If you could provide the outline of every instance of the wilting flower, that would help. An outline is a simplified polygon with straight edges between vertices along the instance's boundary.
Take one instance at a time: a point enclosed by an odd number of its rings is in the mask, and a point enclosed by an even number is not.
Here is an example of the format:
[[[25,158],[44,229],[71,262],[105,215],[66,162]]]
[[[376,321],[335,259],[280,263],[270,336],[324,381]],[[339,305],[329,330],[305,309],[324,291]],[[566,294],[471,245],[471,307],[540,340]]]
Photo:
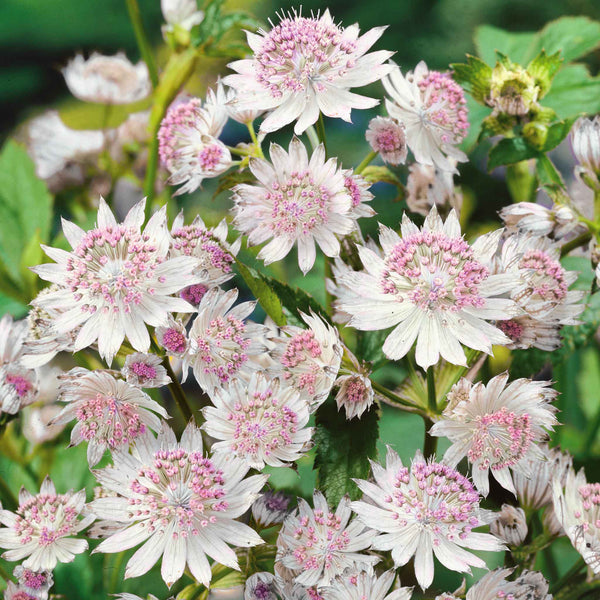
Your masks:
[[[412,588],[403,587],[395,590],[387,594],[395,578],[395,572],[392,570],[384,572],[379,578],[372,572],[364,571],[357,574],[352,573],[338,578],[333,585],[323,590],[323,599],[329,600],[410,600],[412,593]]]
[[[94,473],[103,487],[118,493],[117,497],[96,498],[90,505],[90,510],[99,518],[128,524],[127,528],[112,535],[100,543],[96,550],[102,552],[119,552],[144,543],[127,563],[125,578],[140,576],[145,573],[163,556],[161,572],[164,581],[170,586],[182,576],[187,565],[193,577],[208,588],[211,578],[211,570],[206,554],[225,566],[239,570],[237,557],[227,543],[242,547],[251,547],[263,542],[259,535],[246,525],[235,520],[247,510],[258,495],[268,476],[256,475],[243,479],[249,468],[237,458],[222,454],[211,458],[204,457],[201,431],[192,424],[187,425],[179,443],[170,428],[164,424],[157,438],[148,433],[133,447],[131,455],[123,451],[113,452],[114,465]]]
[[[145,200],[140,201],[129,212],[122,224],[118,224],[105,201],[101,197],[96,228],[86,232],[71,222],[63,220],[63,231],[74,251],[68,252],[60,249],[43,246],[44,252],[57,263],[40,265],[31,269],[42,278],[57,284],[59,289],[37,298],[36,302],[42,309],[60,307],[64,312],[55,319],[54,328],[58,334],[69,332],[81,326],[74,345],[75,352],[97,342],[100,355],[110,363],[126,337],[136,350],[147,351],[151,345],[146,323],[153,326],[165,325],[170,312],[191,312],[193,307],[181,299],[169,295],[198,280],[192,272],[197,262],[190,257],[167,258],[169,246],[165,207],[153,215],[142,232],[140,231],[144,218]]]
[[[466,600],[496,600],[502,598],[507,600],[511,599],[518,600],[552,600],[552,595],[548,594],[548,583],[540,572],[524,570],[516,580],[507,582],[507,577],[512,573],[514,569],[497,569],[485,575],[467,592]]]
[[[338,308],[352,316],[348,324],[360,330],[377,330],[395,326],[383,345],[383,351],[388,358],[396,360],[405,356],[416,340],[416,363],[425,368],[437,363],[440,356],[453,364],[467,364],[461,344],[491,354],[493,344],[505,344],[509,340],[500,330],[485,321],[491,319],[508,319],[514,314],[514,304],[511,300],[492,297],[510,290],[515,278],[504,275],[491,275],[486,265],[495,251],[501,231],[482,236],[471,246],[461,237],[458,219],[453,210],[444,224],[434,206],[420,231],[405,215],[401,226],[402,238],[388,227],[380,226],[380,240],[384,253],[383,258],[363,245],[358,251],[366,271],[341,271],[336,283],[353,291],[340,300]]]
[[[367,52],[383,33],[385,27],[375,28],[359,37],[358,24],[345,28],[335,25],[329,11],[325,10],[321,16],[308,18],[295,14],[284,18],[268,32],[262,31],[258,34],[247,32],[248,43],[254,54],[252,58],[233,62],[228,66],[237,73],[226,77],[222,81],[236,90],[239,107],[273,110],[262,123],[261,130],[266,133],[277,130],[295,120],[295,134],[301,134],[318,120],[320,111],[327,116],[350,121],[351,108],[366,109],[377,105],[379,101],[348,91],[354,87],[361,87],[380,79],[390,71],[390,67],[383,63],[393,55],[388,51]]]
[[[237,288],[226,292],[213,287],[203,297],[198,308],[198,313],[189,332],[189,349],[186,358],[193,370],[195,378],[206,393],[212,395],[215,389],[225,387],[232,381],[241,377],[247,379],[259,367],[254,361],[254,357],[264,352],[265,348],[261,340],[265,332],[264,326],[245,320],[256,306],[256,301],[245,302],[233,307],[238,295]]]
[[[569,207],[562,205],[555,205],[551,210],[539,204],[527,202],[520,202],[502,208],[499,214],[509,230],[516,230],[538,236],[546,236],[552,234],[556,240],[579,228],[580,224],[575,214]]]
[[[162,28],[163,34],[171,32],[178,28],[189,31],[195,26],[201,23],[204,18],[204,12],[198,9],[197,0],[161,0],[161,10],[166,23]]]
[[[442,417],[430,430],[431,435],[448,437],[452,443],[444,456],[444,461],[454,467],[465,455],[472,466],[472,476],[477,489],[486,497],[489,491],[489,476],[490,471],[501,486],[516,494],[510,470],[528,475],[529,459],[545,459],[536,444],[545,439],[557,421],[555,416],[556,408],[551,404],[558,394],[550,386],[550,382],[519,379],[507,384],[509,373],[504,373],[491,379],[487,385],[479,383],[471,388],[468,398],[444,410]]]
[[[512,506],[508,504],[503,504],[500,513],[497,514],[495,520],[490,523],[490,532],[508,545],[515,547],[520,545],[526,538],[528,531],[526,516],[522,508]]]
[[[53,482],[46,476],[38,495],[33,495],[23,488],[19,494],[19,505],[15,513],[7,510],[0,510],[0,521],[4,527],[0,529],[0,547],[9,549],[1,555],[5,560],[18,561],[28,557],[23,563],[23,567],[35,571],[52,571],[58,562],[64,563],[73,561],[76,555],[85,551],[88,547],[87,541],[73,537],[95,520],[93,516],[79,518],[85,504],[85,489],[75,493],[57,494]]]
[[[72,59],[62,71],[67,85],[71,93],[81,100],[92,102],[110,104],[126,104],[138,101],[148,96],[152,89],[146,64],[142,60],[134,66],[123,53],[119,53],[114,56],[104,56],[94,52],[87,60],[81,54]]]
[[[348,420],[356,417],[360,418],[365,411],[374,403],[374,393],[371,382],[369,378],[369,374],[354,355],[349,350],[345,350],[351,365],[343,365],[340,369],[340,374],[336,380],[334,385],[338,387],[338,392],[335,397],[338,410],[345,409],[346,417]]]
[[[38,377],[36,371],[27,367],[21,362],[24,350],[24,343],[28,328],[27,321],[23,320],[15,322],[11,315],[7,313],[0,320],[0,412],[11,414],[16,414],[21,408],[34,401],[38,392]]]
[[[370,217],[376,214],[373,208],[365,203],[373,200],[373,194],[369,191],[370,185],[361,175],[354,174],[352,170],[344,170],[344,185],[351,198],[352,204],[351,213],[354,219],[362,217]]]
[[[463,89],[453,80],[450,74],[430,70],[422,60],[413,71],[404,76],[395,64],[391,73],[383,79],[384,87],[391,98],[386,98],[386,106],[388,113],[405,127],[407,145],[413,153],[417,162],[427,165],[433,165],[444,171],[456,171],[455,164],[449,158],[464,163],[467,159],[466,155],[456,147],[466,136],[469,126],[466,101]]]
[[[278,363],[278,373],[283,383],[297,390],[309,404],[312,412],[325,401],[335,381],[340,365],[343,351],[337,330],[313,313],[309,315],[301,314],[303,319],[309,328],[305,329],[293,326],[288,326],[282,329],[286,335],[272,339],[276,345],[272,352],[273,356]]]
[[[250,160],[250,169],[257,180],[257,185],[239,184],[234,189],[234,225],[240,231],[248,235],[248,245],[256,245],[272,239],[257,255],[268,264],[284,259],[294,244],[298,244],[298,262],[303,274],[311,269],[316,259],[316,242],[327,256],[334,257],[339,255],[341,245],[335,235],[345,235],[351,232],[355,226],[355,220],[352,215],[352,199],[346,186],[344,172],[338,168],[336,159],[325,160],[325,151],[322,144],[316,149],[309,160],[306,149],[300,140],[294,137],[287,152],[280,146],[274,143],[269,147],[272,164],[265,160],[256,158]]]
[[[179,100],[172,104],[162,122],[158,134],[160,160],[170,173],[169,183],[173,185],[185,184],[176,192],[176,195],[193,192],[199,187],[204,179],[218,176],[231,167],[232,158],[229,150],[218,138],[228,117],[223,109],[210,110],[206,104],[203,108],[198,97],[187,100]]]
[[[119,448],[127,449],[133,443],[149,428],[156,431],[161,427],[161,421],[153,412],[164,418],[170,418],[166,410],[137,387],[114,377],[111,373],[99,370],[89,371],[79,368],[75,368],[64,375],[60,390],[60,399],[68,403],[53,421],[54,424],[63,424],[75,419],[77,422],[71,433],[71,445],[76,445],[84,441],[88,441],[87,458],[91,468],[99,462],[107,448],[112,450]]]
[[[378,153],[384,162],[396,166],[402,164],[406,161],[407,154],[407,150],[405,130],[404,126],[391,117],[378,117],[371,119],[365,136],[373,151]]]
[[[289,511],[290,497],[282,492],[275,492],[267,491],[258,498],[252,505],[252,515],[255,521],[263,528],[267,527],[274,524],[283,522]]]
[[[571,144],[573,152],[581,167],[597,177],[600,175],[600,116],[596,116],[593,120],[585,117],[580,117],[574,125],[571,131]]]
[[[510,319],[498,322],[497,326],[511,341],[505,345],[510,349],[525,349],[533,347],[548,351],[553,351],[561,346],[561,339],[560,334],[561,324],[558,319],[541,320],[537,320],[526,314]]]
[[[29,596],[41,600],[46,600],[48,597],[48,592],[54,583],[53,576],[51,571],[34,571],[19,565],[14,568],[13,575],[18,579],[19,585]]]
[[[440,212],[446,212],[453,208],[459,214],[462,206],[462,193],[454,186],[453,172],[440,170],[431,165],[425,165],[414,162],[409,168],[409,172],[406,189],[407,194],[406,201],[409,210],[427,217],[433,205],[437,207]]]
[[[161,360],[157,355],[142,353],[132,353],[127,356],[123,367],[121,371],[127,382],[132,385],[142,388],[157,388],[170,384],[171,380],[167,373],[165,367],[161,365]]]
[[[286,517],[279,535],[276,561],[293,573],[294,581],[304,586],[327,586],[347,568],[362,568],[377,563],[379,558],[359,553],[371,546],[375,532],[366,528],[357,518],[350,522],[351,513],[349,497],[342,498],[335,512],[331,512],[322,492],[315,491],[313,498],[314,502],[314,511],[304,499],[299,499],[298,510]]]
[[[471,530],[488,523],[492,518],[479,508],[479,495],[467,478],[445,464],[426,461],[418,451],[409,468],[404,466],[397,453],[388,447],[385,469],[375,462],[371,463],[375,483],[356,479],[357,485],[369,500],[353,502],[352,508],[366,525],[381,533],[373,540],[373,549],[390,550],[396,567],[403,566],[415,555],[415,572],[417,580],[424,590],[431,585],[434,574],[433,554],[449,569],[462,572],[470,572],[469,566],[485,567],[485,561],[463,549],[498,551],[504,547],[490,534],[475,533]]]

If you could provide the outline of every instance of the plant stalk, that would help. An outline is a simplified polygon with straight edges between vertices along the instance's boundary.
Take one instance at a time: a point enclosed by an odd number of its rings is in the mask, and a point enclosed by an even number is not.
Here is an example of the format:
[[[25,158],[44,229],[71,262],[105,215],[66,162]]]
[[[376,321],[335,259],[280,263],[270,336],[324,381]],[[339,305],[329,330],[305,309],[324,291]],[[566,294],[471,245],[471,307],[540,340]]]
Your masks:
[[[141,17],[139,6],[137,0],[126,0],[126,4],[130,20],[133,27],[136,40],[140,54],[148,69],[149,75],[153,88],[156,88],[158,84],[158,72],[150,44],[147,37]]]

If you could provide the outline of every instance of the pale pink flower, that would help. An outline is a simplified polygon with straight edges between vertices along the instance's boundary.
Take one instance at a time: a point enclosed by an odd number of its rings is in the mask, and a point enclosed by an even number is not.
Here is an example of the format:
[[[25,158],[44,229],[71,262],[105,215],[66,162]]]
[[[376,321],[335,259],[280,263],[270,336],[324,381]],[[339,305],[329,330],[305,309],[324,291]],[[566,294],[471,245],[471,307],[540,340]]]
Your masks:
[[[438,169],[431,165],[425,165],[414,162],[409,168],[409,173],[406,188],[406,201],[409,211],[417,213],[426,217],[434,205],[441,212],[446,212],[454,208],[459,215],[462,205],[463,198],[460,190],[454,186],[453,172]],[[455,164],[453,158],[449,160]]]
[[[164,366],[162,366],[160,357],[152,354],[141,353],[137,353],[128,354],[121,372],[128,384],[142,388],[160,388],[172,382]]]
[[[248,382],[233,379],[227,389],[216,388],[210,398],[215,406],[209,406],[202,410],[205,422],[202,428],[212,437],[219,441],[213,444],[211,450],[235,455],[246,462],[253,468],[260,470],[266,465],[277,467],[286,466],[302,457],[303,453],[309,448],[313,430],[307,426],[309,418],[309,405],[295,389],[287,387],[281,388],[279,380],[268,378],[266,373],[254,373]]]
[[[522,472],[527,477],[530,460],[544,460],[544,454],[536,445],[546,439],[557,423],[555,413],[557,409],[551,404],[557,395],[550,382],[518,379],[507,385],[509,374],[506,372],[491,379],[487,385],[480,383],[472,386],[468,398],[444,410],[441,418],[430,430],[431,435],[448,437],[452,443],[444,456],[444,462],[455,467],[464,456],[472,466],[473,481],[481,494],[486,497],[489,492],[489,477],[490,472],[502,487],[516,494],[510,471]]]
[[[342,28],[334,23],[329,11],[325,10],[321,16],[307,18],[295,13],[284,18],[268,32],[261,31],[257,34],[246,31],[248,43],[254,54],[252,58],[233,62],[228,66],[237,73],[226,77],[222,81],[236,90],[239,108],[267,109],[272,111],[262,123],[261,131],[266,133],[275,131],[296,120],[294,128],[295,134],[301,134],[318,120],[320,111],[327,116],[350,121],[351,108],[366,109],[379,104],[377,100],[349,92],[350,88],[363,86],[381,79],[390,71],[390,65],[382,64],[393,55],[390,51],[367,52],[382,35],[385,27],[374,28],[359,37],[358,25]]]
[[[549,586],[543,575],[538,572],[524,570],[515,581],[507,581],[507,577],[512,573],[514,569],[497,569],[486,574],[467,592],[466,600],[496,600],[501,598],[507,600],[552,600],[552,595],[548,593]]]
[[[249,577],[246,581],[244,591],[244,600],[279,600],[280,596],[280,590],[275,577],[272,573],[266,572],[258,572]]]
[[[422,60],[412,72],[408,72],[405,77],[396,65],[390,74],[383,79],[383,85],[391,98],[386,98],[386,106],[388,113],[405,127],[407,145],[414,155],[417,162],[427,165],[433,165],[444,171],[456,171],[455,165],[449,158],[465,163],[467,156],[456,147],[466,136],[469,126],[466,101],[463,89],[454,81],[449,73],[430,71]]]
[[[34,571],[19,565],[14,568],[13,574],[18,580],[20,588],[32,597],[41,600],[47,600],[48,596],[48,592],[54,583],[53,576],[51,571]]]
[[[490,522],[493,517],[479,507],[480,496],[468,479],[452,468],[444,464],[425,460],[419,450],[408,468],[404,466],[397,453],[388,447],[385,468],[371,461],[374,483],[363,480],[355,480],[358,486],[369,500],[352,502],[352,508],[363,522],[380,533],[373,542],[373,549],[390,551],[396,567],[405,565],[414,554],[415,573],[418,583],[425,590],[433,582],[434,570],[433,554],[448,569],[461,572],[470,572],[470,566],[485,567],[484,560],[463,549],[497,551],[504,548],[491,534],[473,533],[473,529]]]
[[[490,523],[490,532],[508,545],[514,547],[521,545],[524,541],[528,533],[527,520],[524,510],[519,507],[515,507],[508,504],[503,504],[500,513],[497,514],[495,520]]]
[[[93,521],[94,517],[89,515],[81,519],[79,518],[85,506],[85,489],[75,493],[57,494],[53,482],[46,476],[38,494],[33,495],[23,488],[19,494],[19,505],[15,513],[7,510],[0,510],[0,521],[4,527],[0,528],[0,547],[9,549],[1,555],[6,560],[19,561],[27,557],[22,567],[35,571],[52,571],[59,562],[64,563],[73,561],[76,555],[85,551],[88,547],[87,541],[74,538],[80,531],[84,529]]]
[[[112,535],[101,542],[96,552],[118,552],[143,544],[127,563],[125,578],[142,576],[162,557],[161,577],[169,587],[183,575],[186,565],[194,578],[208,588],[212,575],[207,556],[228,567],[239,570],[237,555],[227,544],[248,548],[264,542],[249,526],[235,520],[247,511],[267,479],[268,475],[257,475],[245,478],[249,467],[237,458],[223,454],[209,458],[204,456],[200,429],[189,423],[178,443],[172,430],[164,424],[157,438],[148,433],[133,447],[131,455],[121,450],[113,453],[114,465],[94,472],[103,487],[118,493],[116,497],[97,498],[90,505],[90,510],[99,518],[127,524],[127,528]]]
[[[561,326],[560,321],[556,319],[542,320],[537,320],[526,314],[506,320],[497,322],[497,326],[511,341],[505,345],[510,349],[525,349],[533,347],[548,351],[553,351],[560,347],[562,343],[560,333]]]
[[[298,262],[303,273],[308,272],[313,266],[316,256],[315,242],[320,246],[325,255],[332,257],[339,256],[340,244],[336,236],[347,235],[357,226],[352,212],[353,202],[345,183],[344,172],[338,167],[336,159],[325,160],[325,151],[322,144],[315,150],[310,159],[302,142],[294,136],[287,152],[279,145],[271,143],[270,154],[272,164],[265,160],[256,158],[250,160],[250,170],[258,180],[256,185],[240,184],[234,188],[234,226],[243,233],[248,235],[248,244],[252,246],[271,240],[257,255],[268,264],[284,259],[294,244],[298,244]]]
[[[344,409],[348,420],[356,417],[360,418],[365,411],[370,408],[374,401],[374,393],[371,382],[369,378],[369,373],[366,369],[350,351],[346,349],[346,354],[349,360],[349,364],[344,363],[340,369],[338,377],[333,385],[339,388],[335,398],[338,410]]]
[[[5,600],[36,600],[37,597],[31,594],[24,588],[20,585],[15,584],[14,582],[9,580],[6,587],[4,591],[3,598]]]
[[[403,587],[395,589],[389,593],[387,593],[392,585],[396,575],[394,570],[388,570],[378,577],[374,573],[367,571],[363,571],[357,574],[351,573],[338,578],[333,585],[323,590],[324,600],[410,600],[412,593],[412,588]]]
[[[168,412],[139,388],[115,377],[109,372],[99,370],[90,371],[77,367],[64,375],[60,388],[60,400],[68,403],[52,422],[56,424],[64,424],[75,419],[77,422],[71,433],[71,445],[77,445],[84,441],[88,442],[87,455],[89,466],[93,467],[100,461],[106,449],[127,448],[139,438],[149,428],[156,431],[161,427],[161,421],[153,412],[164,418],[169,418]]]
[[[277,492],[267,491],[260,496],[252,505],[252,517],[260,527],[265,528],[283,521],[289,512],[290,497],[282,492]]]
[[[571,145],[574,154],[583,169],[588,171],[592,176],[600,174],[600,114],[593,119],[584,117],[580,117],[573,126],[570,137]]]
[[[363,217],[370,217],[376,214],[373,208],[365,203],[370,201],[374,198],[373,194],[369,191],[370,185],[361,175],[354,174],[352,170],[344,170],[344,185],[352,201],[351,213],[355,219]]]
[[[166,350],[168,356],[184,359],[189,349],[189,340],[184,323],[179,319],[175,319],[169,315],[167,323],[163,326],[157,327],[156,334],[158,344]],[[184,368],[184,380],[186,374]]]
[[[300,314],[307,325],[308,329],[291,326],[282,327],[284,335],[276,338],[272,338],[276,345],[271,353],[278,364],[274,367],[274,371],[280,378],[282,382],[298,391],[309,404],[312,412],[327,399],[338,373],[343,352],[341,342],[337,330],[314,313],[310,315]]]
[[[314,511],[304,499],[299,499],[298,510],[286,517],[279,535],[276,561],[292,572],[295,582],[304,586],[328,586],[348,568],[362,568],[378,563],[379,557],[360,553],[371,546],[375,532],[367,528],[357,519],[350,521],[351,516],[350,501],[347,496],[341,500],[335,512],[331,512],[323,494],[318,491],[314,491]]]
[[[145,200],[140,201],[129,212],[122,224],[118,224],[105,201],[101,197],[96,228],[86,232],[71,222],[63,220],[63,231],[73,250],[69,252],[60,249],[43,246],[45,253],[57,262],[31,268],[42,278],[58,285],[59,289],[36,299],[36,303],[43,309],[59,308],[64,311],[53,321],[57,334],[67,333],[81,326],[73,347],[74,352],[97,342],[100,354],[110,364],[126,336],[134,349],[144,352],[150,348],[150,338],[146,325],[157,326],[166,324],[170,312],[192,312],[192,307],[186,301],[170,295],[198,280],[193,272],[196,262],[193,258],[182,256],[168,259],[169,243],[165,207],[153,215],[142,232]]]
[[[215,105],[212,110],[206,105],[202,108],[200,99],[192,98],[187,100],[179,100],[172,104],[161,124],[158,134],[160,160],[171,175],[168,182],[173,185],[184,184],[177,190],[176,195],[192,192],[199,188],[204,178],[217,177],[231,167],[232,159],[229,150],[218,138],[227,119],[226,113]]]
[[[254,359],[264,352],[265,348],[261,340],[266,332],[264,326],[245,320],[253,311],[256,305],[255,301],[242,303],[234,307],[239,292],[236,288],[225,292],[217,288],[211,288],[203,297],[198,308],[198,313],[189,332],[189,348],[185,359],[192,368],[197,381],[204,391],[211,396],[215,389],[226,387],[238,378],[247,379],[259,366]]]
[[[383,162],[396,166],[405,163],[407,155],[406,135],[404,126],[391,117],[383,117],[379,116],[372,119],[369,123],[365,136],[373,151],[379,153]]]
[[[506,344],[509,340],[500,330],[486,321],[493,319],[508,319],[516,313],[513,300],[495,297],[510,290],[516,276],[491,275],[487,266],[496,249],[501,231],[482,236],[471,246],[462,238],[457,215],[452,210],[444,224],[434,206],[420,231],[405,214],[401,226],[402,237],[388,227],[380,226],[380,240],[384,254],[383,258],[367,247],[359,246],[359,254],[366,270],[358,272],[348,270],[339,273],[337,285],[352,291],[339,300],[338,309],[352,316],[348,324],[360,330],[376,330],[395,327],[383,344],[383,351],[388,358],[396,360],[406,355],[416,341],[416,361],[423,369],[436,364],[441,357],[454,364],[467,365],[461,344],[491,354],[493,344]]]
[[[141,100],[149,95],[152,89],[148,71],[146,64],[142,60],[135,65],[127,59],[124,53],[119,53],[114,56],[104,56],[94,52],[87,60],[80,54],[76,56],[62,70],[67,86],[72,94],[81,100],[92,102],[108,104],[127,104]]]
[[[518,231],[538,236],[547,236],[551,234],[556,240],[578,229],[582,230],[586,229],[580,223],[572,209],[564,205],[555,205],[550,209],[536,203],[520,202],[502,208],[499,214],[510,232]]]
[[[166,22],[162,27],[163,36],[167,33],[173,32],[177,28],[189,31],[195,26],[201,23],[204,18],[204,12],[198,9],[197,0],[161,0],[161,8],[163,16]]]

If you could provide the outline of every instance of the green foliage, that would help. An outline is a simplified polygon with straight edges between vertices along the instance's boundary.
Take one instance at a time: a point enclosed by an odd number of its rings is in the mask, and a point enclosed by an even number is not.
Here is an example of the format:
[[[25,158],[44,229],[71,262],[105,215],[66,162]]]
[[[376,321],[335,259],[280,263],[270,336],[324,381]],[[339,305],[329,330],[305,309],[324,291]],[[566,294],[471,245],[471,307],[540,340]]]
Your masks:
[[[544,104],[556,112],[559,118],[565,118],[584,113],[593,114],[600,111],[600,77],[591,77],[586,66],[579,64],[571,64],[563,67],[556,75],[549,93],[544,99]]]
[[[59,113],[62,121],[68,127],[75,130],[98,130],[117,127],[123,123],[132,113],[143,111],[149,108],[151,104],[151,98],[147,98],[131,104],[115,105],[108,105],[95,103],[74,101],[68,103],[60,109]]]
[[[346,420],[345,410],[338,411],[335,401],[330,397],[316,412],[316,429],[314,437],[316,450],[315,467],[318,472],[317,481],[318,488],[323,491],[331,507],[335,507],[346,493],[353,499],[358,499],[361,493],[352,478],[368,479],[370,472],[369,459],[375,459],[377,455],[379,409],[375,404],[358,419]]]
[[[534,79],[540,90],[540,97],[544,97],[549,90],[554,77],[560,68],[563,61],[560,50],[550,56],[543,50],[527,65],[527,71]]]
[[[492,68],[479,58],[471,55],[467,55],[467,64],[458,63],[452,64],[453,76],[456,81],[462,84],[475,100],[484,104],[489,93],[492,72]]]

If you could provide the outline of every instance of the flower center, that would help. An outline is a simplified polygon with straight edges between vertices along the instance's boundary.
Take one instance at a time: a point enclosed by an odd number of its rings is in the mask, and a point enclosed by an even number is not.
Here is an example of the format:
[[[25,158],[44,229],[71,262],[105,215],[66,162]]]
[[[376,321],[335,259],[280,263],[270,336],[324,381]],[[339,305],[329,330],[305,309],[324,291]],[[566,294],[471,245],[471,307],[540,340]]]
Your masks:
[[[187,256],[193,256],[200,259],[200,269],[217,269],[224,274],[230,273],[235,259],[229,252],[225,251],[207,230],[191,225],[177,229],[172,232],[173,241],[172,246],[174,250]]]
[[[139,362],[130,363],[129,368],[138,378],[141,383],[144,383],[151,380],[155,379],[157,374],[156,370],[153,366],[141,361]]]
[[[285,379],[295,378],[294,386],[300,389],[306,390],[309,394],[314,394],[316,390],[315,386],[318,376],[322,369],[316,361],[322,354],[322,349],[320,343],[315,338],[314,332],[307,330],[294,335],[288,342],[285,350],[281,359],[281,363],[288,369],[284,374]]]
[[[558,302],[567,296],[568,286],[564,277],[564,270],[559,262],[550,257],[547,253],[539,250],[531,250],[525,253],[519,264],[520,269],[528,271],[526,275],[529,287],[526,293],[546,301],[554,302]]]
[[[520,341],[522,337],[524,330],[523,326],[515,320],[497,321],[497,327],[508,337],[512,340],[516,342]]]
[[[359,186],[354,177],[350,176],[345,178],[344,185],[352,200],[352,207],[354,208],[361,204],[362,199],[362,195],[361,190]]]
[[[164,332],[162,342],[163,347],[168,351],[174,354],[183,354],[187,349],[187,341],[185,335],[181,332],[174,328],[169,328]]]
[[[379,130],[376,135],[376,146],[379,152],[387,153],[391,153],[403,147],[404,142],[398,131],[395,128],[389,127],[384,129]]]
[[[202,299],[208,290],[207,286],[200,284],[195,284],[185,288],[180,292],[181,299],[182,298],[191,304],[195,306],[199,305]]]
[[[33,387],[32,383],[25,377],[16,374],[8,373],[5,378],[5,383],[11,385],[19,398],[23,398],[30,392]]]
[[[349,404],[357,404],[363,402],[368,393],[367,389],[363,380],[361,377],[354,377],[350,379],[345,388],[344,401]]]
[[[197,157],[198,163],[203,171],[213,171],[218,166],[224,151],[218,144],[208,144],[200,150]]]

